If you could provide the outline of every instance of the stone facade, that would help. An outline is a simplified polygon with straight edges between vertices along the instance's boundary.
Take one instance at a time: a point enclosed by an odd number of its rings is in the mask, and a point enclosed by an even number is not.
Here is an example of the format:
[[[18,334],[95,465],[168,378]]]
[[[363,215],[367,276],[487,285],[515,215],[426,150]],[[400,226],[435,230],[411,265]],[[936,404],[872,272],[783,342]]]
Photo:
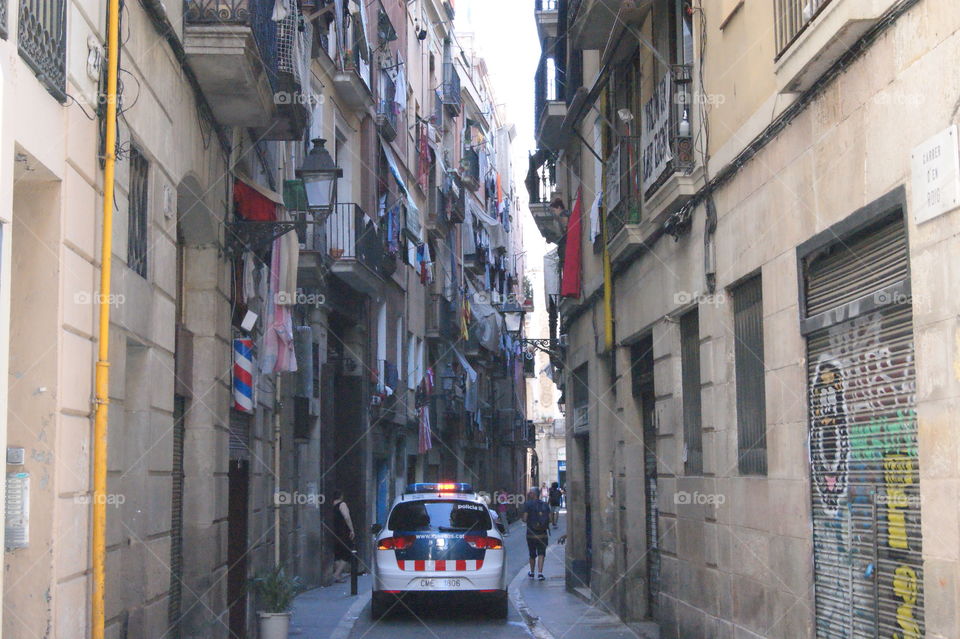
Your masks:
[[[892,610],[854,622],[909,636],[950,637],[960,632],[955,615],[958,573],[956,508],[946,506],[958,476],[946,417],[956,386],[952,356],[951,281],[950,236],[956,210],[922,223],[910,151],[956,123],[960,85],[940,73],[957,53],[960,12],[940,2],[865,3],[828,1],[792,44],[775,41],[773,3],[704,3],[690,17],[694,107],[673,117],[688,120],[695,137],[691,167],[638,194],[639,217],[614,219],[624,208],[606,212],[616,340],[607,350],[595,334],[604,317],[602,259],[584,242],[583,293],[562,303],[560,313],[569,345],[565,358],[568,431],[569,585],[588,583],[595,598],[627,619],[657,618],[666,637],[790,637],[843,636],[830,592],[876,583],[877,593],[861,600]],[[904,397],[915,412],[916,443],[894,446],[913,470],[919,504],[901,548],[921,554],[922,571],[898,566],[895,577],[855,551],[849,541],[837,542],[853,567],[827,575],[830,552],[815,535],[823,503],[808,438],[820,415],[808,403],[808,391],[818,383],[808,354],[818,333],[808,328],[809,246],[851,245],[883,213],[904,221],[912,295],[884,302],[912,315],[912,330],[900,343],[917,375]],[[763,473],[744,468],[742,415],[738,410],[736,297],[740,284],[757,275],[761,278],[765,436]],[[648,48],[581,52],[584,88],[601,72],[593,93],[610,126],[627,127],[616,119],[618,107],[633,110],[635,131],[663,69]],[[554,151],[560,176],[555,188],[569,209],[582,187],[585,207],[602,188],[590,153],[576,137]],[[693,422],[684,358],[683,319],[694,309],[698,315],[698,415]],[[621,16],[675,62],[658,3],[651,11]],[[894,518],[883,509],[864,535],[875,535],[880,561],[893,546]],[[655,448],[656,535],[649,534],[644,454]],[[588,424],[581,432],[575,422],[575,376],[586,369]],[[635,99],[618,94],[619,65],[637,62],[640,92]],[[880,334],[873,352],[878,360],[899,348]],[[597,112],[583,111],[577,125],[588,141]],[[844,47],[836,51],[828,43],[833,33],[844,33]],[[703,468],[690,470],[698,438]],[[886,311],[854,310],[863,321]],[[595,149],[607,158],[612,149],[606,140]],[[840,501],[853,505],[852,483]],[[855,450],[842,463],[857,469]],[[651,349],[648,363],[636,351]],[[691,439],[691,422],[701,432]]]
[[[487,287],[465,284],[462,225],[438,204],[460,180],[467,98],[487,119],[477,143],[503,178],[499,192],[468,193],[505,227],[501,250],[516,289],[516,197],[510,177],[510,125],[495,105],[481,61],[451,50],[453,12],[440,2],[347,3],[371,45],[362,56],[338,37],[335,3],[320,0],[317,15],[302,17],[295,1],[287,23],[270,20],[274,0],[249,0],[250,12],[211,12],[208,0],[125,4],[122,19],[122,102],[116,163],[111,296],[106,589],[107,638],[255,636],[258,603],[248,590],[248,580],[278,564],[313,586],[328,582],[333,569],[328,497],[343,488],[355,518],[361,561],[370,553],[365,532],[408,481],[445,478],[483,483],[523,472],[525,442],[501,447],[501,434],[515,442],[516,418],[488,412],[476,423],[461,403],[446,410],[434,403],[434,450],[418,455],[418,389],[460,338],[443,341],[430,313],[436,296],[461,305],[468,294],[492,298]],[[0,50],[0,304],[0,441],[24,451],[24,462],[6,469],[30,475],[30,524],[25,546],[7,546],[4,565],[3,635],[90,636],[93,380],[97,349],[103,183],[100,79],[104,64],[105,10],[65,1],[65,23],[42,24],[65,44],[39,63],[17,44],[43,34],[26,33],[25,3],[8,3]],[[234,339],[249,338],[260,362],[266,299],[238,288],[245,254],[267,261],[272,239],[241,224],[249,212],[233,191],[237,182],[246,184],[273,209],[299,215],[301,248],[292,325],[301,336],[298,372],[256,371],[253,408],[247,414],[234,406]],[[314,138],[323,138],[340,169],[338,208],[328,218],[309,215],[291,191]],[[466,357],[483,380],[501,376],[507,354],[495,346]],[[454,58],[465,84],[448,90],[457,114],[436,95]],[[404,235],[390,223],[380,198],[402,206]],[[447,125],[424,147],[433,112],[450,113]],[[485,423],[485,438],[471,438],[464,424]],[[252,330],[243,327],[243,309],[260,315]],[[396,33],[380,35],[381,10]],[[461,386],[466,372],[458,364],[450,379]],[[459,329],[458,305],[444,322]],[[502,329],[500,308],[488,323]]]

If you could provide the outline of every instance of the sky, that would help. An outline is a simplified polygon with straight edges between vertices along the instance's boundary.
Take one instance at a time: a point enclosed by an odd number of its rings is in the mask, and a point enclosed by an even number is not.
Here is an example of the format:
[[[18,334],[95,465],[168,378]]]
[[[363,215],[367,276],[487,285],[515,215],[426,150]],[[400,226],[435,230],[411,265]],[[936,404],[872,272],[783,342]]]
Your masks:
[[[513,143],[514,184],[520,193],[524,232],[524,248],[527,253],[527,268],[542,269],[542,257],[546,249],[546,244],[538,232],[526,206],[527,197],[524,182],[528,164],[528,154],[535,149],[533,116],[534,106],[534,79],[540,56],[540,48],[534,16],[534,0],[456,0],[456,27],[459,32],[471,32],[475,34],[474,44],[479,54],[486,60],[498,102],[503,103],[507,120],[516,126],[517,135]],[[543,288],[541,280],[533,285]]]

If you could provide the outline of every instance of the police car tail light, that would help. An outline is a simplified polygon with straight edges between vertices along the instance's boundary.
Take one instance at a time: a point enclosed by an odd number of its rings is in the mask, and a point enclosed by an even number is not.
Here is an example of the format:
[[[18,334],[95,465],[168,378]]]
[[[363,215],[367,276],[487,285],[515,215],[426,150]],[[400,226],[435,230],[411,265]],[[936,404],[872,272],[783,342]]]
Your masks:
[[[377,545],[378,550],[403,550],[412,546],[415,541],[415,537],[411,536],[399,536],[395,537],[388,537],[380,540]]]
[[[473,548],[478,549],[489,550],[502,549],[502,541],[496,537],[492,537],[472,535],[465,536],[465,541]]]

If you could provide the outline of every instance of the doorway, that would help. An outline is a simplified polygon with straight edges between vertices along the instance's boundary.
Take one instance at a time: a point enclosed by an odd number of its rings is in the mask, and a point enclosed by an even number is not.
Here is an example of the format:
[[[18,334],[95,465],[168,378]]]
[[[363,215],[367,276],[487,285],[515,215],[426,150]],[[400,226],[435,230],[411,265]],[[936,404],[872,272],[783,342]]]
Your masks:
[[[631,347],[632,368],[634,372],[632,392],[640,412],[643,430],[644,456],[644,515],[646,548],[647,596],[648,617],[655,618],[660,587],[659,527],[657,501],[657,436],[655,406],[653,345],[651,336],[647,336]]]
[[[247,548],[249,480],[249,461],[235,459],[230,461],[228,477],[228,535],[227,558],[228,567],[227,580],[227,600],[229,612],[229,628],[232,637],[246,637],[246,632]]]

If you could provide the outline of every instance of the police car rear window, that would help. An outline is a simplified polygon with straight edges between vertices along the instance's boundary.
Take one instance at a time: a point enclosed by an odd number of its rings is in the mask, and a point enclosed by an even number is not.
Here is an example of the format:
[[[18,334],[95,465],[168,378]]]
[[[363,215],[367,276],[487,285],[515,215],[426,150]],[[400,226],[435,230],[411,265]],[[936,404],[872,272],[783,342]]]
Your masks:
[[[484,505],[466,501],[444,500],[424,500],[399,503],[391,513],[388,524],[388,528],[395,531],[415,532],[424,531],[454,532],[465,531],[487,531],[493,526],[487,509]]]

